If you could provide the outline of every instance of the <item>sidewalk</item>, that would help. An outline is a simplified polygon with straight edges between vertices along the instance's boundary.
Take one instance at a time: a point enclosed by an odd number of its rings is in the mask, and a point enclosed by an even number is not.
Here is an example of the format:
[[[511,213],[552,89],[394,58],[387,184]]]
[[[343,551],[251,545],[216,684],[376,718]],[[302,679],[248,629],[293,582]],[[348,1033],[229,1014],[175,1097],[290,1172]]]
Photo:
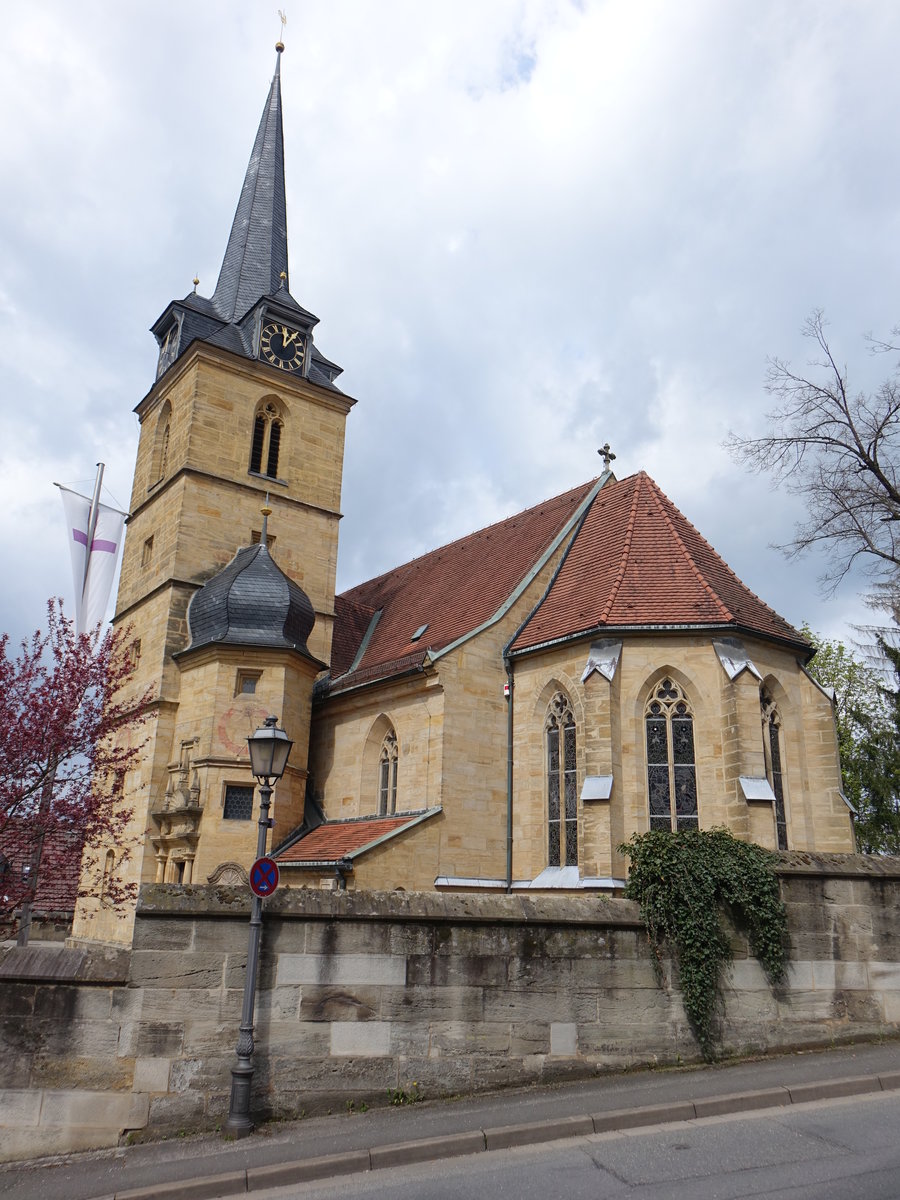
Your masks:
[[[600,1076],[585,1082],[505,1092],[458,1101],[437,1101],[267,1126],[242,1141],[226,1141],[217,1133],[0,1168],[0,1193],[8,1200],[210,1200],[296,1182],[567,1137],[882,1090],[900,1089],[900,1040],[723,1065]]]

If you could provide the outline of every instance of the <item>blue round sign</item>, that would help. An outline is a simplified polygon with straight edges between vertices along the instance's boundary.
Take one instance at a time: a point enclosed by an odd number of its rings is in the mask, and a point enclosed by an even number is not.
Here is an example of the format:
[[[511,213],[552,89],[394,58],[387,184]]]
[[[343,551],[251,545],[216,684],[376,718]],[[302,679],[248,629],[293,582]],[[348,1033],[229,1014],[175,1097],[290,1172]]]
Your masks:
[[[249,880],[251,889],[254,894],[262,898],[270,895],[277,889],[279,882],[279,870],[275,861],[268,857],[260,857],[251,867]]]

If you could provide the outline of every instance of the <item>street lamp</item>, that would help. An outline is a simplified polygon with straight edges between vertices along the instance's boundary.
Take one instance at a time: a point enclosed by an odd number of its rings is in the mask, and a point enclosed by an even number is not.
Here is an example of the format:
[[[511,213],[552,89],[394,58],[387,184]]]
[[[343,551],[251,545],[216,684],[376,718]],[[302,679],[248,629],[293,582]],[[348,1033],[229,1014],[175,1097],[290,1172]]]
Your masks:
[[[262,919],[262,898],[254,894],[252,899],[247,961],[239,1037],[236,1049],[237,1065],[233,1068],[229,1112],[224,1129],[239,1138],[253,1131],[253,1123],[250,1118],[250,1099],[253,1070],[252,1057],[254,1049],[253,1033],[254,1013]],[[265,856],[269,823],[269,809],[273,786],[283,776],[293,744],[283,729],[277,728],[277,718],[271,715],[248,739],[251,769],[253,775],[259,780],[260,804],[258,824],[257,859]]]

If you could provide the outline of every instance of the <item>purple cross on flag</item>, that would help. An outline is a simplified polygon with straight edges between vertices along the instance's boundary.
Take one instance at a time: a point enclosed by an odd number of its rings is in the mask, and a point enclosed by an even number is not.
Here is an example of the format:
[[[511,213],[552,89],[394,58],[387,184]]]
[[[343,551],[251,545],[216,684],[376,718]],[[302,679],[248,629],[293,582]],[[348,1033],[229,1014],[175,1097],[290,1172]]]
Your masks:
[[[117,563],[119,548],[122,542],[125,514],[98,502],[96,509],[96,520],[89,548],[88,533],[91,521],[91,499],[61,486],[75,586],[76,618],[76,631],[80,633],[92,631],[104,618]]]

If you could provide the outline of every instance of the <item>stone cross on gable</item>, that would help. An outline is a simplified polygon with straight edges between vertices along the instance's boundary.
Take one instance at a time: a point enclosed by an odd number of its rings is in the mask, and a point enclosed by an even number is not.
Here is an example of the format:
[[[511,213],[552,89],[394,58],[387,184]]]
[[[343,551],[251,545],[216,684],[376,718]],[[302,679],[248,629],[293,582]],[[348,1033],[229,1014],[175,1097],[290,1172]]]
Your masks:
[[[605,471],[610,472],[611,462],[615,460],[616,456],[610,449],[610,444],[607,442],[597,453],[603,458]]]

